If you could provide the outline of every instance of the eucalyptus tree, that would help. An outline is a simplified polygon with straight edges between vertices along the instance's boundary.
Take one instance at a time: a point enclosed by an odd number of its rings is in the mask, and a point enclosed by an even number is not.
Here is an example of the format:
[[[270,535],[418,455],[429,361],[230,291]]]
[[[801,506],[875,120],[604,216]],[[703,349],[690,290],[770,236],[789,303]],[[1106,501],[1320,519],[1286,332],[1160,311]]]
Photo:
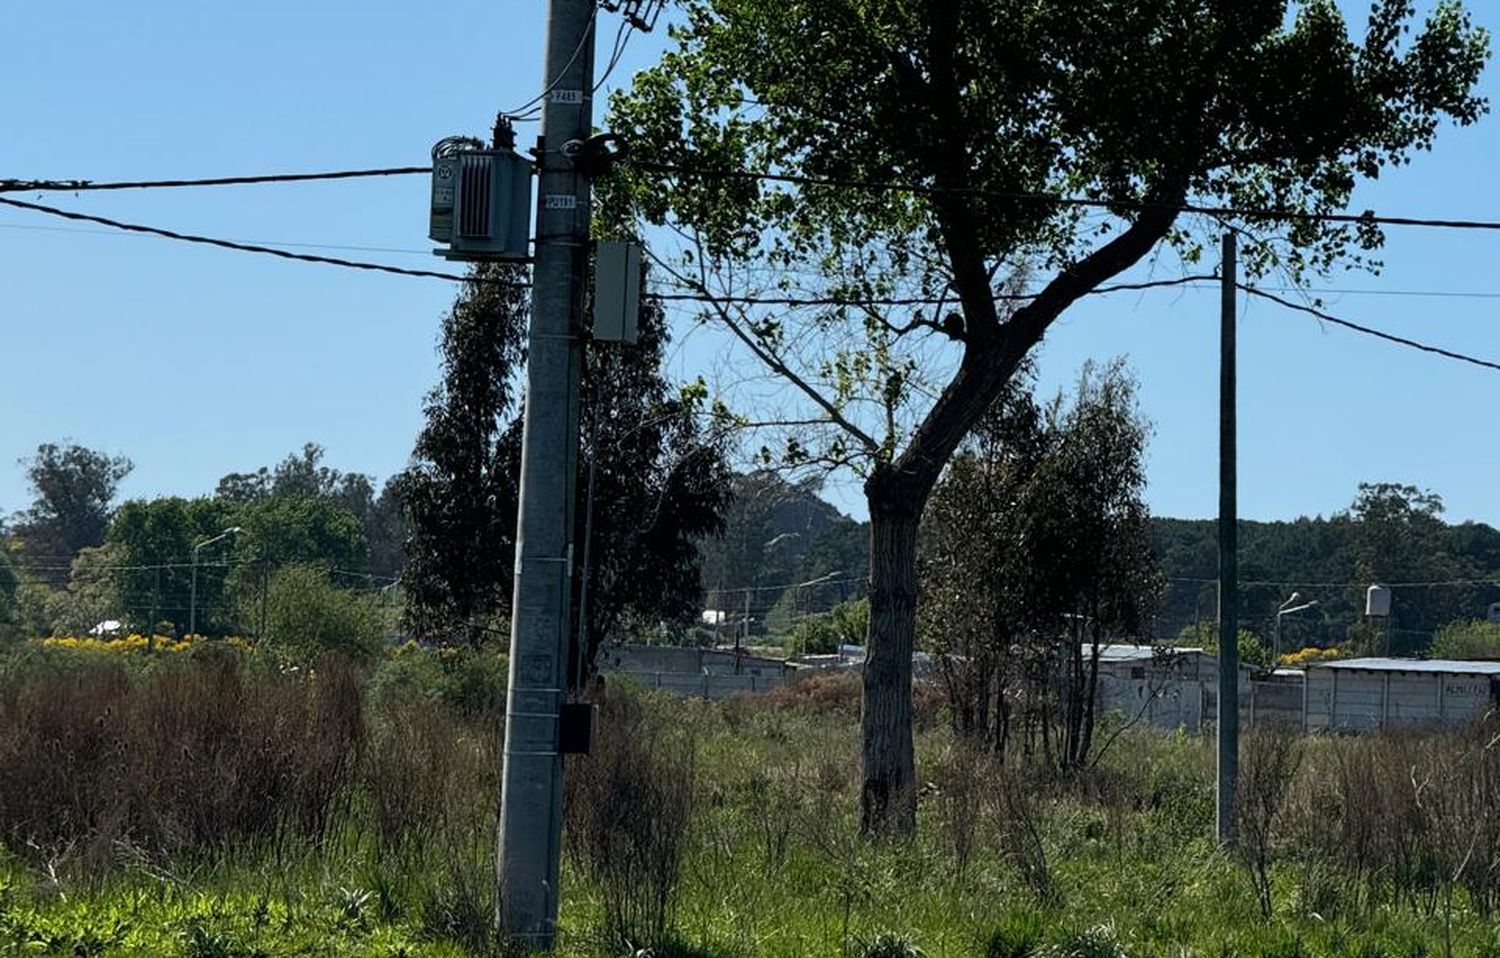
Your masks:
[[[706,301],[702,313],[789,387],[776,392],[749,381],[748,398],[771,409],[737,410],[748,419],[800,423],[783,448],[789,458],[855,469],[862,476],[871,518],[871,608],[862,720],[862,820],[867,830],[909,830],[914,822],[910,661],[915,627],[917,527],[928,497],[950,456],[1059,315],[1149,257],[1186,269],[1225,228],[1242,229],[1247,274],[1283,269],[1294,281],[1366,258],[1383,240],[1374,223],[1327,220],[1349,206],[1356,184],[1431,147],[1442,122],[1473,123],[1487,107],[1474,92],[1489,42],[1454,0],[1437,3],[1420,25],[1408,0],[1374,0],[1362,32],[1354,31],[1330,0],[686,0],[672,48],[612,103],[608,124],[628,142],[635,164],[603,187],[608,202],[631,207],[663,238],[683,241],[655,253],[669,281]],[[1241,212],[1191,213],[1188,206],[1231,207]]]

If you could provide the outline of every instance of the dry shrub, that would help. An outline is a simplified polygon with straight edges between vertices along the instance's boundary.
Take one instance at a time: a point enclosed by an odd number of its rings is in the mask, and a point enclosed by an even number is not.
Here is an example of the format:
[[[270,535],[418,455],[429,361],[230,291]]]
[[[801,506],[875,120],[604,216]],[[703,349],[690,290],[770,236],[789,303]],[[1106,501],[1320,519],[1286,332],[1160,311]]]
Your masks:
[[[593,754],[571,759],[566,778],[565,811],[565,846],[572,861],[597,887],[604,907],[605,935],[613,947],[646,948],[665,942],[673,902],[690,836],[694,789],[694,742],[645,709],[639,698],[614,692],[603,702]]]
[[[1267,723],[1252,730],[1241,742],[1239,774],[1235,803],[1236,855],[1247,870],[1263,916],[1268,919],[1272,916],[1272,868],[1274,852],[1280,837],[1280,826],[1287,804],[1287,796],[1301,761],[1303,742],[1297,730],[1277,723]]]
[[[992,755],[960,740],[949,745],[938,754],[935,762],[932,786],[942,831],[952,854],[956,879],[963,880],[974,851],[985,799],[990,794],[996,762]]]
[[[446,839],[474,831],[493,831],[498,808],[503,727],[500,721],[468,720],[429,701],[391,697],[382,703],[373,723],[365,753],[364,775],[376,837],[383,851],[404,855],[434,844],[434,838]]]
[[[1433,914],[1455,888],[1465,889],[1472,907],[1489,916],[1500,900],[1500,754],[1493,719],[1463,728],[1440,731],[1405,730],[1378,735],[1329,739],[1314,743],[1289,800],[1287,822],[1299,868],[1306,878],[1342,873],[1355,897],[1351,904],[1372,907],[1383,901]]]
[[[793,679],[754,699],[764,709],[810,715],[824,715],[846,713],[858,714],[862,691],[861,675],[855,670],[841,669],[821,671]]]
[[[328,833],[352,777],[363,737],[359,678],[351,668],[331,660],[311,671],[283,674],[243,664],[233,655],[206,654],[165,665],[143,676],[114,663],[80,663],[59,671],[21,672],[0,694],[0,830],[12,848],[32,847],[53,851],[81,842],[98,865],[118,846],[133,846],[152,854],[193,857],[245,841],[320,838]]]
[[[862,696],[862,675],[859,669],[828,669],[797,677],[765,693],[751,697],[755,704],[762,709],[818,716],[840,714],[859,715]],[[948,704],[946,695],[938,684],[918,680],[913,686],[913,722],[918,731],[934,728]]]
[[[1044,783],[1038,779],[1042,770],[995,765],[993,777],[993,788],[984,807],[995,833],[999,838],[1001,851],[1015,866],[1021,879],[1043,907],[1054,907],[1061,904],[1061,893],[1055,880],[1043,838],[1045,823],[1040,797],[1044,791]]]

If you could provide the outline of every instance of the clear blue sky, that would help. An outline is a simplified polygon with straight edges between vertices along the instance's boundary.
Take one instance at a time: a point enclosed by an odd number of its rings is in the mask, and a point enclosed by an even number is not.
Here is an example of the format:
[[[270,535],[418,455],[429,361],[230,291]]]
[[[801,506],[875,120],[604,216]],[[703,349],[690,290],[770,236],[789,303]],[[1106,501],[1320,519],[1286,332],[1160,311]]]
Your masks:
[[[330,465],[383,478],[403,467],[420,423],[420,401],[436,377],[435,336],[454,289],[442,281],[379,276],[119,235],[12,210],[0,210],[0,349],[5,413],[0,414],[0,514],[24,507],[29,497],[17,461],[43,442],[66,438],[133,458],[137,467],[121,489],[126,496],[208,493],[222,473],[268,465],[310,439],[327,445]],[[431,142],[452,133],[484,134],[496,110],[528,101],[540,85],[543,2],[453,2],[440,9],[382,2],[219,5],[165,0],[149,4],[17,4],[7,14],[8,49],[0,65],[0,177],[113,179],[235,174],[425,163]],[[1241,326],[1241,509],[1252,519],[1330,512],[1348,504],[1360,480],[1391,479],[1429,486],[1446,497],[1451,517],[1500,523],[1499,445],[1490,442],[1500,374],[1437,359],[1320,325],[1263,302],[1252,302]],[[1083,360],[1127,354],[1142,382],[1142,405],[1156,426],[1150,461],[1150,502],[1157,514],[1206,517],[1216,510],[1216,292],[1190,290],[1101,297],[1074,310],[1050,333],[1040,359],[1044,389],[1071,381]],[[425,253],[426,181],[411,178],[335,183],[44,197],[45,202],[129,220],[246,240],[399,249],[345,255],[419,267],[441,263]],[[1435,151],[1362,193],[1362,202],[1384,212],[1499,219],[1500,117],[1466,131],[1444,131]],[[1500,234],[1390,230],[1384,276],[1350,275],[1336,286],[1500,292]],[[1463,351],[1500,359],[1499,300],[1349,295],[1328,297],[1333,313]],[[614,80],[654,60],[663,40],[635,38]],[[1472,1],[1478,21],[1500,30],[1500,8]],[[859,511],[856,485],[830,488],[841,507]],[[1493,65],[1484,90],[1500,96]]]

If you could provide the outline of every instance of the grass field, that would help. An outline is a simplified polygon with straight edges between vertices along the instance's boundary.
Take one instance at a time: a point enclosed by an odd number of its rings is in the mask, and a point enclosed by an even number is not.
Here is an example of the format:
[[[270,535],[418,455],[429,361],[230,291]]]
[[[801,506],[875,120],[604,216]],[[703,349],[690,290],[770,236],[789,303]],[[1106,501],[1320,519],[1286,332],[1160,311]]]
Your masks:
[[[1206,741],[1142,730],[1126,731],[1095,767],[1063,773],[1016,755],[1004,766],[951,740],[939,703],[926,700],[919,737],[919,834],[909,843],[867,843],[854,834],[857,689],[845,678],[796,685],[764,699],[713,704],[652,697],[612,685],[595,756],[570,763],[560,954],[582,956],[983,956],[987,958],[1165,956],[1413,958],[1425,955],[1500,956],[1495,889],[1500,880],[1499,764],[1485,730],[1399,738],[1299,740],[1271,735],[1246,741],[1245,850],[1229,855],[1212,844],[1212,753]],[[0,954],[238,957],[282,955],[506,955],[489,928],[499,732],[494,662],[413,651],[370,672],[327,663],[311,669],[210,650],[152,660],[32,649],[0,662]]]

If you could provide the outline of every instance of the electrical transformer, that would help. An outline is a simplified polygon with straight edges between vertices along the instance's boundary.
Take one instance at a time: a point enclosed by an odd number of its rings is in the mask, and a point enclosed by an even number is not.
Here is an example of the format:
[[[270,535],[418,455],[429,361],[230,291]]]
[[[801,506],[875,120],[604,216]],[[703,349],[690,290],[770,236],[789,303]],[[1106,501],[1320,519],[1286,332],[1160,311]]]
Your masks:
[[[453,137],[439,142],[433,149],[429,238],[448,247],[433,252],[451,260],[472,261],[517,260],[529,257],[532,163],[510,148],[489,149],[476,139]]]

